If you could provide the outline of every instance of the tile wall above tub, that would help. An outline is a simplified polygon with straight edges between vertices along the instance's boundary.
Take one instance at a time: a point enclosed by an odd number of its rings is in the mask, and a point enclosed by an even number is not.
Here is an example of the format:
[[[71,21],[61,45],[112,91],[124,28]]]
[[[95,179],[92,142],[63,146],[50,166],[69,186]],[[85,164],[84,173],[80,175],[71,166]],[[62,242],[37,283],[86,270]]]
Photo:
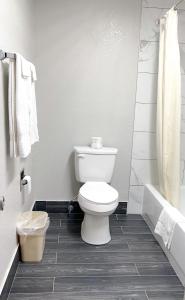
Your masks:
[[[147,183],[158,184],[156,153],[156,112],[157,88],[158,66],[159,38],[159,25],[157,25],[157,20],[166,13],[168,9],[172,7],[174,2],[173,0],[142,0],[142,11],[140,35],[140,48],[138,58],[138,72],[136,98],[135,113],[133,140],[129,194],[128,213],[141,213],[144,185]],[[182,85],[182,112],[181,135],[181,182],[185,184],[185,98],[185,2],[179,6],[178,14],[179,16],[179,37],[181,61]]]

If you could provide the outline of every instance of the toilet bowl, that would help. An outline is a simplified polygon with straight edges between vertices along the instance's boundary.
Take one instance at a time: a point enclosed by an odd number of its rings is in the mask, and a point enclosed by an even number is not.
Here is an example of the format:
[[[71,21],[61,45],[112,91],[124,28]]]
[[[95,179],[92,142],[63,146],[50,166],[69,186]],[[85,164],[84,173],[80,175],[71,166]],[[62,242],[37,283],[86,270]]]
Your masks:
[[[96,245],[100,245],[108,243],[111,239],[109,224],[109,216],[114,212],[118,205],[118,193],[115,189],[105,182],[99,182],[91,181],[86,183],[79,189],[78,201],[81,208],[84,213],[84,219],[82,223],[81,230],[81,236],[84,241],[90,244]]]
[[[118,151],[117,148],[107,147],[103,147],[98,149],[86,146],[74,146],[75,154],[75,174],[77,181],[83,183],[83,184],[79,191],[78,198],[79,204],[84,213],[84,219],[81,228],[81,236],[84,241],[90,244],[97,245],[107,244],[111,239],[109,224],[109,217],[115,210],[118,204],[118,193],[110,184],[112,178],[116,156]]]

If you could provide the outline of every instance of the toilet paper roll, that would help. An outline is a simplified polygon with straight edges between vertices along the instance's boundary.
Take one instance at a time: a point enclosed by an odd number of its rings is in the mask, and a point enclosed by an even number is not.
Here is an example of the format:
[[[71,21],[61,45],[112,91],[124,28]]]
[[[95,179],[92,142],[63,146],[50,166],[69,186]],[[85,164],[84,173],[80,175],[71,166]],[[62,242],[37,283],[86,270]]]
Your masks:
[[[31,184],[31,177],[27,175],[25,176],[24,176],[22,180],[23,184],[24,191],[28,194],[32,193],[31,192],[32,187]]]
[[[103,147],[102,142],[102,137],[92,137],[91,140],[91,147],[95,149],[99,149]]]

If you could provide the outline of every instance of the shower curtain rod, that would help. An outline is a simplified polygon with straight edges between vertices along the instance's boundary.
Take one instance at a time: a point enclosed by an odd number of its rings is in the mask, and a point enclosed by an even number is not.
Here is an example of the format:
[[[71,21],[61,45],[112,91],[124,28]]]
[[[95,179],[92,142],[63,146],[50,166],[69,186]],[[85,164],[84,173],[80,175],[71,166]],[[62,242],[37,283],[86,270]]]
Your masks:
[[[182,0],[178,1],[175,5],[174,8],[177,9],[177,6],[181,4],[184,0]]]
[[[178,6],[184,1],[185,1],[185,0],[179,0],[181,1],[179,1],[173,6],[176,11],[178,9],[177,5]],[[160,19],[157,19],[156,21],[156,25],[159,25],[160,23]]]
[[[5,52],[2,50],[0,50],[0,60],[4,60],[6,58],[10,58],[15,59],[15,54],[13,53]]]

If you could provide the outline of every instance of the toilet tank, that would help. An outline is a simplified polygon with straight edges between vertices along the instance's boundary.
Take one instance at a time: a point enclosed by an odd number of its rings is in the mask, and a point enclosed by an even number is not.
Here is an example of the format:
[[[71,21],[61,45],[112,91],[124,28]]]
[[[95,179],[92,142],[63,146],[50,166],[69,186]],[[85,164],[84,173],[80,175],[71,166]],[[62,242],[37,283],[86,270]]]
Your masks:
[[[115,162],[116,155],[118,151],[116,148],[104,147],[100,149],[95,149],[90,147],[76,146],[74,147],[75,155],[75,173],[77,181],[84,183],[88,181],[103,181],[109,183],[111,182],[111,180],[113,173]]]

